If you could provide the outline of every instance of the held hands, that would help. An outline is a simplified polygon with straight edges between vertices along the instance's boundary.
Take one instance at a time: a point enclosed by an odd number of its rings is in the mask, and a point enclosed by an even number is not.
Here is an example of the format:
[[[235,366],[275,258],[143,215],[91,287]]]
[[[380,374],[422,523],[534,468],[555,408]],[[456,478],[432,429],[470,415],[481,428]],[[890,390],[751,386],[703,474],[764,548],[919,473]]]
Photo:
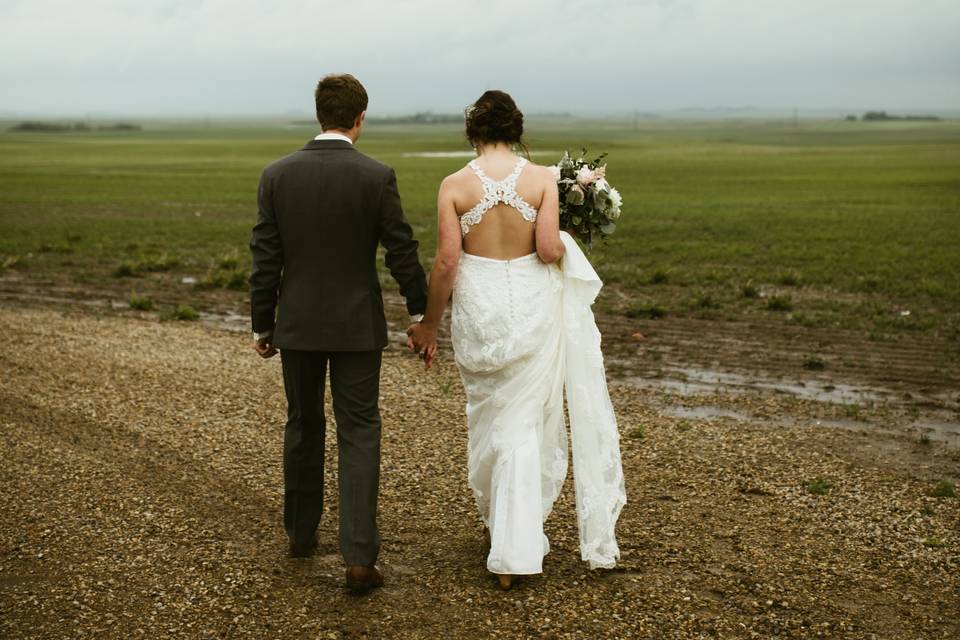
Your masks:
[[[424,360],[426,369],[430,369],[438,351],[437,338],[437,328],[427,325],[421,322],[411,324],[407,331],[407,346]]]

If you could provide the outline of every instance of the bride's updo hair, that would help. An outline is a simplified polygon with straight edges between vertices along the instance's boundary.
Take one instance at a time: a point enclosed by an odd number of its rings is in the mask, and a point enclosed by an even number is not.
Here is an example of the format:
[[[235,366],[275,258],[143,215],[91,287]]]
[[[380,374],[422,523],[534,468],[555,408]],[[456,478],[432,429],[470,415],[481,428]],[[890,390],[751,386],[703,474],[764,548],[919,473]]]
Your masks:
[[[500,142],[517,146],[528,156],[527,150],[522,140],[523,132],[523,115],[510,95],[505,92],[497,90],[489,90],[484,92],[476,102],[465,109],[465,126],[467,139],[475,146]]]

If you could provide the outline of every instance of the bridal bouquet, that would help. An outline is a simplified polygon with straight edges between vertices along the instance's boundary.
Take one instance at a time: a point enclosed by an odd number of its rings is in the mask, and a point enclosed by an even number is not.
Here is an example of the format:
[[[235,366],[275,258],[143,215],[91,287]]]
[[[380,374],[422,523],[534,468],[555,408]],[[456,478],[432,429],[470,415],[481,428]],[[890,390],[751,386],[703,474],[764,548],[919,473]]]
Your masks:
[[[591,161],[584,160],[585,149],[578,158],[574,158],[566,151],[558,164],[550,167],[557,179],[560,203],[560,228],[569,231],[587,245],[588,249],[592,249],[594,237],[604,238],[612,234],[616,227],[615,221],[620,217],[622,201],[620,193],[605,180],[606,164],[602,162],[607,154],[603,154]]]

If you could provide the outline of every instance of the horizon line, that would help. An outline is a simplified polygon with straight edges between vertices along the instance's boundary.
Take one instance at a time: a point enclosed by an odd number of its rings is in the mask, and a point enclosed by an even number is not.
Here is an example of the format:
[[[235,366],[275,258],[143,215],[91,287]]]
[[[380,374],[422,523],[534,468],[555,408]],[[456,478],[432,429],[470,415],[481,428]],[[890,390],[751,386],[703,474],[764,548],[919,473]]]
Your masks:
[[[584,119],[654,119],[672,114],[693,113],[740,116],[752,113],[759,117],[781,114],[789,119],[812,113],[826,117],[830,114],[860,116],[867,112],[885,112],[894,116],[960,116],[960,107],[846,107],[840,106],[818,107],[785,106],[773,107],[751,106],[714,106],[704,107],[689,106],[658,109],[642,108],[607,110],[583,110],[529,109],[524,113],[527,118]],[[56,120],[93,120],[116,119],[169,120],[290,120],[304,119],[313,120],[314,114],[305,110],[292,110],[284,112],[174,112],[136,113],[117,111],[56,112],[5,110],[0,112],[0,120],[22,119]],[[462,117],[460,110],[412,109],[391,111],[368,116],[370,121],[430,116],[442,118]]]

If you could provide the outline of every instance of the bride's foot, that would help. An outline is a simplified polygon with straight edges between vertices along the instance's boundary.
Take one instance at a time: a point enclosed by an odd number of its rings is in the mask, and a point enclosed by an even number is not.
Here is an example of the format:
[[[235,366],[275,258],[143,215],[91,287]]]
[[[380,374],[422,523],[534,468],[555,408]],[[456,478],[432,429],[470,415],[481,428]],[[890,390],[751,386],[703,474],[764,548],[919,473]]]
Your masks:
[[[497,576],[500,588],[505,591],[510,590],[514,582],[518,576],[510,574],[493,574]],[[484,527],[484,542],[485,546],[484,548],[485,552],[489,552],[491,547],[491,541],[490,530]]]

